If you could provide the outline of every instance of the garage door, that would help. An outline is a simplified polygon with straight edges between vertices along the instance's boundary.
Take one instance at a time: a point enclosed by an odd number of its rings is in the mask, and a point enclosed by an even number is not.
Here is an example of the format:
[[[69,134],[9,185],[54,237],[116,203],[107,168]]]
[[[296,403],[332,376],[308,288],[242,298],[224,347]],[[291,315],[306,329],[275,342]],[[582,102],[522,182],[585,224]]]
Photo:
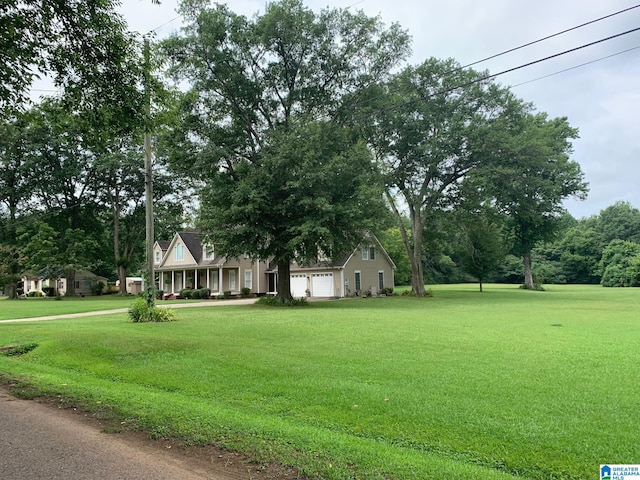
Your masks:
[[[295,275],[290,275],[290,281],[291,293],[294,298],[306,297],[307,279],[305,274],[299,274]]]
[[[315,297],[330,297],[334,295],[333,288],[333,273],[321,273],[317,274],[311,274],[311,295]]]

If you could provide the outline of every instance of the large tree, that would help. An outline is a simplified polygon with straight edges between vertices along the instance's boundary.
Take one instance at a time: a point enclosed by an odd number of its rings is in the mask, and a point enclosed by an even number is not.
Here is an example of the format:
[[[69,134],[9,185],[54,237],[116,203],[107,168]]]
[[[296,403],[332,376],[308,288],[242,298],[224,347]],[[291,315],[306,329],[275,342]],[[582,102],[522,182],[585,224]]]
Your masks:
[[[233,13],[223,4],[210,9],[202,1],[185,1],[180,9],[188,24],[183,35],[166,41],[165,48],[174,62],[174,74],[189,81],[194,91],[185,103],[184,129],[173,141],[180,146],[181,171],[189,170],[202,181],[202,225],[220,253],[230,255],[248,254],[257,259],[274,258],[278,268],[278,298],[285,303],[291,299],[289,269],[291,260],[307,261],[321,253],[331,256],[353,247],[364,230],[370,227],[378,195],[372,189],[371,162],[366,148],[352,131],[338,120],[346,98],[387,77],[389,71],[408,54],[408,37],[395,25],[385,30],[379,19],[344,10],[326,10],[315,14],[299,0],[283,0],[266,4],[265,13],[249,19]]]
[[[369,113],[370,120],[369,137],[385,176],[388,202],[398,218],[398,224],[411,263],[413,292],[420,297],[426,295],[424,274],[423,240],[430,221],[438,211],[451,209],[460,199],[461,187],[467,175],[488,159],[484,138],[496,117],[500,114],[505,95],[505,91],[489,81],[483,80],[484,74],[460,67],[455,61],[430,58],[421,65],[406,68],[381,90],[373,94],[379,103]],[[410,221],[410,232],[401,220],[407,211]]]
[[[507,115],[503,116],[505,136],[499,139],[494,161],[486,177],[488,190],[493,194],[497,205],[508,218],[513,239],[513,252],[523,258],[524,272],[524,287],[536,289],[531,268],[531,251],[538,242],[554,240],[561,226],[564,214],[563,201],[569,197],[585,198],[588,188],[578,163],[569,159],[572,149],[571,140],[577,137],[578,131],[570,126],[566,118],[549,119],[545,113],[532,113],[531,106],[516,101]]]
[[[60,90],[70,106],[84,111],[98,126],[125,129],[141,120],[143,96],[138,94],[142,64],[139,60],[140,43],[127,30],[126,23],[114,10],[120,2],[116,0],[19,0],[0,3],[0,118],[9,118],[26,104],[34,78],[48,76]]]

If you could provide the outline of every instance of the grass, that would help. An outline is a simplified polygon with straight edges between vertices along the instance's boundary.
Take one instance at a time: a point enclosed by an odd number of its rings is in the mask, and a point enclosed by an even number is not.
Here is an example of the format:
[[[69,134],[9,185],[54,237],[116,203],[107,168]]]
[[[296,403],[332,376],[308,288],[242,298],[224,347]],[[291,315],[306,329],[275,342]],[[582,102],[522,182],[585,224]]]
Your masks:
[[[137,296],[104,295],[106,296],[64,297],[58,300],[53,297],[45,298],[29,297],[25,299],[11,300],[5,297],[0,298],[0,320],[25,318],[32,317],[90,312],[95,311],[128,308],[135,302]],[[187,300],[158,301],[158,305],[177,303],[183,303]],[[192,300],[196,303],[201,300]]]
[[[109,407],[127,422],[160,436],[172,435],[194,443],[211,443],[248,453],[257,462],[279,461],[315,478],[472,479],[595,479],[600,463],[637,463],[639,378],[635,372],[640,361],[640,289],[606,289],[596,286],[550,286],[545,293],[488,285],[483,295],[472,285],[433,287],[434,298],[424,299],[398,297],[319,302],[298,310],[232,306],[179,310],[177,322],[162,324],[130,324],[123,315],[22,324],[0,324],[0,346],[38,343],[38,347],[23,356],[0,357],[0,374],[28,382],[44,392],[83,400],[86,407]]]

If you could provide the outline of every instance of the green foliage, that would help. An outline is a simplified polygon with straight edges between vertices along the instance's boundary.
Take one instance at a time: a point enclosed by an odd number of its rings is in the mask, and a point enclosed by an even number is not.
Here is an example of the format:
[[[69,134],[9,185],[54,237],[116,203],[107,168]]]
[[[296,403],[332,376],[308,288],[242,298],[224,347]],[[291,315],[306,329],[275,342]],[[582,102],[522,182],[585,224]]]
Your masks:
[[[192,289],[186,288],[181,290],[180,289],[179,296],[184,299],[190,299],[195,297],[193,297],[194,293],[194,290]]]
[[[91,285],[91,290],[93,295],[100,296],[104,293],[104,290],[106,286],[103,281],[96,281],[98,282],[93,282]]]
[[[265,306],[274,307],[303,307],[309,305],[309,303],[305,297],[298,298],[284,299],[278,297],[272,296],[262,296],[257,300],[256,304]]]
[[[270,1],[263,14],[248,18],[232,13],[227,6],[205,7],[200,2],[185,2],[181,10],[188,24],[183,37],[173,37],[162,44],[174,64],[174,72],[179,78],[191,81],[192,93],[184,96],[181,110],[182,126],[171,133],[172,161],[176,170],[187,171],[202,185],[200,225],[220,254],[235,256],[247,254],[256,259],[274,258],[278,266],[278,296],[291,299],[288,268],[292,260],[315,261],[320,250],[331,258],[354,248],[385,214],[381,198],[381,184],[375,173],[369,150],[354,130],[346,127],[344,116],[350,103],[364,88],[381,79],[408,53],[408,37],[395,25],[387,29],[376,19],[344,9],[328,9],[316,14],[298,0]]]
[[[378,238],[397,268],[394,272],[394,281],[395,285],[406,285],[411,283],[411,266],[406,249],[403,243],[399,227],[392,227],[381,232]]]
[[[640,263],[640,244],[633,242],[622,240],[614,240],[604,249],[600,265],[603,273],[602,275],[601,284],[606,287],[627,287],[640,286],[640,272],[637,267]]]
[[[162,308],[153,306],[149,306],[144,298],[138,298],[130,308],[128,312],[130,321],[134,323],[149,322],[170,322],[175,320],[175,312],[169,308]]]

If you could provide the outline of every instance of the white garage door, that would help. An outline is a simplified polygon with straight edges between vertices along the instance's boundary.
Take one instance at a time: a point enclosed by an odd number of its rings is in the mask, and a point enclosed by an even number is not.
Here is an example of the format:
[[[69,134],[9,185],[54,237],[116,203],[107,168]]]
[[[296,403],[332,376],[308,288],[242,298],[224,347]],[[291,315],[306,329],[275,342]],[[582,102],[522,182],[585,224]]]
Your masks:
[[[319,274],[311,274],[311,295],[315,297],[330,297],[334,295],[333,288],[333,273],[323,273]]]
[[[294,298],[306,297],[307,281],[305,274],[290,275],[290,281],[291,293]]]

